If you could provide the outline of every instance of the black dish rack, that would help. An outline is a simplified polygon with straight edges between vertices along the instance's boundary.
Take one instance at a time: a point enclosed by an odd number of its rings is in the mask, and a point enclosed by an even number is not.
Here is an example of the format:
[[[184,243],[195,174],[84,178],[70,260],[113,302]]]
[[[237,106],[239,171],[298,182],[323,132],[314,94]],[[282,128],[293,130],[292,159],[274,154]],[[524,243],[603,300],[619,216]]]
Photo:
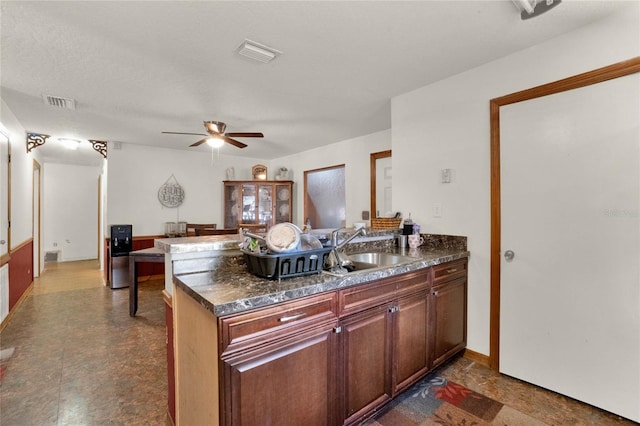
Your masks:
[[[321,272],[326,258],[331,251],[331,247],[309,250],[277,254],[264,254],[249,252],[242,250],[249,272],[257,276],[269,279],[278,279],[317,274]]]

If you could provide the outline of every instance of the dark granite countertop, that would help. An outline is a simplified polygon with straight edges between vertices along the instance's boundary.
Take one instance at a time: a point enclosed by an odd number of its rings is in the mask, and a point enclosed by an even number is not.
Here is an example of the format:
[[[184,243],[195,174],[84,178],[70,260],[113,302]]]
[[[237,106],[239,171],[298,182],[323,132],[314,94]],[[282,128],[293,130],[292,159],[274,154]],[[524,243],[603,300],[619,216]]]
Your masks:
[[[324,273],[276,280],[269,280],[255,276],[247,271],[247,267],[239,250],[230,251],[216,258],[214,267],[211,271],[178,275],[173,277],[174,284],[183,290],[216,316],[224,316],[285,301],[360,284],[399,274],[416,270],[463,258],[469,257],[469,253],[466,249],[466,237],[463,246],[447,244],[433,244],[433,236],[425,236],[425,246],[415,249],[399,249],[395,247],[384,247],[374,250],[400,254],[413,257],[413,261],[389,267],[365,270],[343,276],[337,276]],[[348,253],[353,253],[372,250],[356,246]],[[441,243],[443,239],[438,237],[435,243]]]

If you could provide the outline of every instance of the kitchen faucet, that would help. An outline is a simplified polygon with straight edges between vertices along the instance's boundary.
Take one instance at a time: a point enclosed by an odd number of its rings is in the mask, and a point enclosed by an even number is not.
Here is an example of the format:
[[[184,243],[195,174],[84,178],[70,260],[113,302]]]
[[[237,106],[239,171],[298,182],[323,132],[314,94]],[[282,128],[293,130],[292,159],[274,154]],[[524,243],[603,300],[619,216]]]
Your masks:
[[[344,252],[344,247],[355,238],[359,236],[366,236],[366,231],[364,227],[359,229],[340,243],[338,241],[338,236],[341,231],[348,228],[340,228],[331,232],[331,243],[332,249],[325,262],[325,269],[333,272],[344,273],[353,265],[353,263]]]

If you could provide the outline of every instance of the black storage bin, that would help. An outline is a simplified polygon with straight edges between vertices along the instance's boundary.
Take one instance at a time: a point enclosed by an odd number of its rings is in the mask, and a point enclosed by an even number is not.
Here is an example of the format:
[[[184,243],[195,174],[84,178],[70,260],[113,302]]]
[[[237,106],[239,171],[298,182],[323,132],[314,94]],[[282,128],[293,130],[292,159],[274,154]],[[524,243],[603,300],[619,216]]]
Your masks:
[[[331,250],[331,247],[318,249],[278,254],[261,254],[243,251],[245,261],[249,272],[257,276],[269,279],[280,279],[321,273],[325,260]]]

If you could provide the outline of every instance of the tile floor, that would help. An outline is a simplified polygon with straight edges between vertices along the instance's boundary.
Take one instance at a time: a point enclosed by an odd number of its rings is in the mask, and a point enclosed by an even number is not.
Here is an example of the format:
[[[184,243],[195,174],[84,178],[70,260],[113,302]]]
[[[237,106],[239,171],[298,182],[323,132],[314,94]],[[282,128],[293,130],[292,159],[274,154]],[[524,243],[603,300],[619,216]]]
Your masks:
[[[0,350],[14,348],[0,386],[0,422],[1,426],[20,425],[168,425],[164,303],[161,292],[164,284],[162,280],[141,282],[138,315],[132,319],[128,313],[128,289],[112,290],[104,286],[97,260],[80,262],[47,263],[43,275],[35,280],[32,292],[14,314],[0,336]]]
[[[6,327],[0,334],[0,426],[79,425],[171,425],[167,412],[167,395],[164,305],[162,298],[163,280],[141,281],[138,315],[134,318],[128,316],[128,289],[112,290],[104,286],[97,261],[47,263],[42,277],[35,279],[33,291],[15,312]],[[507,426],[536,424],[557,425],[631,425],[635,423],[562,396],[496,373],[468,359],[460,358],[434,373],[505,404],[506,408],[524,414],[513,418],[530,418],[532,423],[502,422]],[[433,424],[427,418],[422,424]]]

